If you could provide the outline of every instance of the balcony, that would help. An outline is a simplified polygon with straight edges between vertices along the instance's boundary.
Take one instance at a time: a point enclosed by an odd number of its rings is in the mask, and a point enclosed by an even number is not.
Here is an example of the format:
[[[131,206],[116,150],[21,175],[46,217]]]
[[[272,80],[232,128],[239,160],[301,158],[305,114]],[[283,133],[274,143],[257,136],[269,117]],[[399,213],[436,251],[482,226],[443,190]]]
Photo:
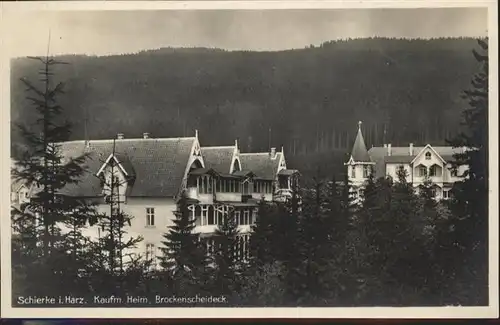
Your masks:
[[[209,193],[200,193],[200,190],[196,187],[190,187],[186,189],[186,194],[189,199],[197,200],[201,203],[208,204],[212,204],[213,202],[213,194]]]
[[[193,233],[200,234],[211,234],[215,233],[218,227],[218,225],[204,225],[202,226],[197,226],[193,229]],[[239,224],[238,229],[240,233],[247,233],[251,232],[251,225],[240,225]]]

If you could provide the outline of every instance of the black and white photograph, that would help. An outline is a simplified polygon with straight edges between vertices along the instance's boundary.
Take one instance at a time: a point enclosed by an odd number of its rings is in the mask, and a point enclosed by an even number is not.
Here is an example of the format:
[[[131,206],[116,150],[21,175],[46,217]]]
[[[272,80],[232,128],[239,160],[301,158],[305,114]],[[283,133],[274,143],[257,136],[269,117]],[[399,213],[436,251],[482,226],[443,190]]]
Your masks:
[[[397,308],[399,317],[432,317],[409,307],[424,307],[446,316],[498,317],[498,261],[497,42],[496,2],[482,2],[472,5],[383,6],[293,3],[276,6],[245,2],[204,4],[133,2],[119,4],[110,2],[97,4],[90,2],[2,4],[2,118],[6,126],[2,138],[4,183],[1,226],[2,282],[2,317],[32,314],[47,317],[172,317],[216,317],[221,315],[256,317],[262,311],[285,317],[334,317],[339,309],[345,317],[389,317]]]

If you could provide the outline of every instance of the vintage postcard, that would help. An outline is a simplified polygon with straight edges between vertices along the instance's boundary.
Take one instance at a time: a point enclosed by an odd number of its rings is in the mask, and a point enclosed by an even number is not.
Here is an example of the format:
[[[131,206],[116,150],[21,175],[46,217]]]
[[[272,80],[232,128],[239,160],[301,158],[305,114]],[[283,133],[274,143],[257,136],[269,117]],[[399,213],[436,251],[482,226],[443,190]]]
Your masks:
[[[112,2],[18,2],[1,4],[1,113],[5,126],[2,130],[1,317],[20,318],[412,318],[498,317],[498,74],[497,9],[495,1],[290,1]]]

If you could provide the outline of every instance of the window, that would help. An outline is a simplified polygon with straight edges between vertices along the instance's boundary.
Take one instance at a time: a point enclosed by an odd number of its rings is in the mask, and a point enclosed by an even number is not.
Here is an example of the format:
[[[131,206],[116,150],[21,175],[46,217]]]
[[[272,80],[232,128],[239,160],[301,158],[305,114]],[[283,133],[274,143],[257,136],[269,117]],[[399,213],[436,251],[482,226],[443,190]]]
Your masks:
[[[249,258],[250,249],[249,244],[250,236],[248,235],[243,235],[244,241],[244,260],[248,260]]]
[[[202,211],[201,206],[197,205],[194,207],[194,211],[195,225],[197,226],[201,226],[202,224]]]
[[[224,218],[226,218],[226,212],[222,212],[224,213],[219,213],[217,216],[217,221],[216,219],[217,224],[223,225]]]
[[[355,166],[351,166],[351,178],[356,178],[356,173]]]
[[[155,266],[156,264],[156,252],[155,245],[151,243],[147,243],[146,246],[146,261],[151,261],[151,266]]]
[[[420,177],[428,176],[427,175],[427,167],[421,165],[417,167],[418,169],[417,175]]]
[[[215,217],[212,208],[212,213],[209,213],[209,207],[207,206],[203,206],[202,209],[202,225],[215,225],[216,223]]]
[[[120,209],[116,207],[113,207],[111,210],[111,215],[112,217],[116,217],[119,216],[120,212]]]
[[[211,194],[213,193],[212,182],[212,178],[208,176],[204,177],[206,178],[207,184],[207,190],[206,194]]]
[[[365,165],[363,167],[363,178],[368,178],[369,174],[369,166]]]
[[[435,165],[434,165],[430,167],[429,172],[430,176],[441,176],[441,168],[439,166]]]
[[[449,199],[451,196],[450,190],[443,190],[443,198],[445,199]]]
[[[250,236],[246,234],[245,234],[238,236],[235,252],[234,251],[235,256],[234,257],[238,260],[247,261],[249,258],[249,246]]]
[[[154,208],[146,208],[146,226],[155,226],[155,212]]]
[[[430,152],[426,152],[425,155],[425,160],[431,160],[431,153]]]
[[[234,218],[237,225],[240,225],[241,223],[241,219],[240,221],[241,216],[241,212],[239,211],[235,211],[234,214]]]
[[[248,210],[244,210],[243,215],[243,219],[241,223],[243,225],[249,225],[250,223],[250,211]]]
[[[454,168],[450,170],[452,178],[453,177],[458,177],[458,172],[457,168]]]
[[[207,248],[207,254],[209,255],[213,255],[215,252],[215,242],[213,238],[209,238],[206,240]]]
[[[211,178],[208,176],[200,176],[198,185],[199,184],[198,189],[199,187],[199,193],[204,194],[208,194],[212,193],[212,185]]]

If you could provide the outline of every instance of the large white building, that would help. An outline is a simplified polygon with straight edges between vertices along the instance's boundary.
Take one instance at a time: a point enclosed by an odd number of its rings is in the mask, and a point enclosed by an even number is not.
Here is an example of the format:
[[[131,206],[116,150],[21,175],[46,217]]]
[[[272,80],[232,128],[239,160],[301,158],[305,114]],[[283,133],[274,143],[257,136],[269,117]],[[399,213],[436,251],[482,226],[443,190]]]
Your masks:
[[[287,169],[284,151],[273,148],[268,152],[256,153],[240,153],[237,141],[231,146],[201,147],[197,131],[194,137],[172,138],[153,138],[146,132],[142,138],[125,138],[123,134],[118,134],[117,139],[86,141],[71,141],[58,144],[64,159],[76,158],[84,154],[90,155],[85,164],[86,171],[79,184],[68,184],[60,194],[87,199],[97,204],[98,212],[110,215],[110,205],[106,203],[110,191],[107,187],[112,170],[119,181],[119,187],[112,193],[118,193],[120,211],[133,217],[131,224],[126,230],[129,237],[140,236],[144,238],[134,252],[150,258],[161,254],[159,250],[164,235],[173,224],[176,201],[183,190],[187,194],[190,210],[196,222],[195,232],[200,233],[205,239],[210,251],[213,247],[213,242],[210,238],[226,213],[233,211],[241,233],[240,254],[243,259],[247,256],[250,227],[255,221],[256,208],[263,197],[267,202],[282,200],[290,195],[291,181],[298,175],[298,171]],[[101,237],[101,229],[95,226],[87,228],[86,235],[93,237]],[[20,190],[25,188],[30,192],[27,186],[16,183],[12,197],[24,193]],[[19,199],[12,204],[18,205]]]
[[[461,180],[463,173],[467,170],[468,166],[460,166],[456,171],[452,168],[453,154],[464,152],[465,148],[456,148],[445,146],[431,146],[430,144],[420,147],[415,146],[411,143],[405,147],[394,147],[389,144],[384,144],[383,147],[372,147],[368,151],[362,134],[361,122],[359,121],[357,135],[348,162],[345,163],[349,178],[356,192],[359,193],[368,177],[371,170],[375,173],[374,177],[377,178],[389,176],[396,180],[397,178],[396,172],[402,165],[407,172],[407,181],[411,183],[417,188],[421,185],[428,179],[433,182],[436,198],[441,199],[445,199],[449,198],[453,183]]]

